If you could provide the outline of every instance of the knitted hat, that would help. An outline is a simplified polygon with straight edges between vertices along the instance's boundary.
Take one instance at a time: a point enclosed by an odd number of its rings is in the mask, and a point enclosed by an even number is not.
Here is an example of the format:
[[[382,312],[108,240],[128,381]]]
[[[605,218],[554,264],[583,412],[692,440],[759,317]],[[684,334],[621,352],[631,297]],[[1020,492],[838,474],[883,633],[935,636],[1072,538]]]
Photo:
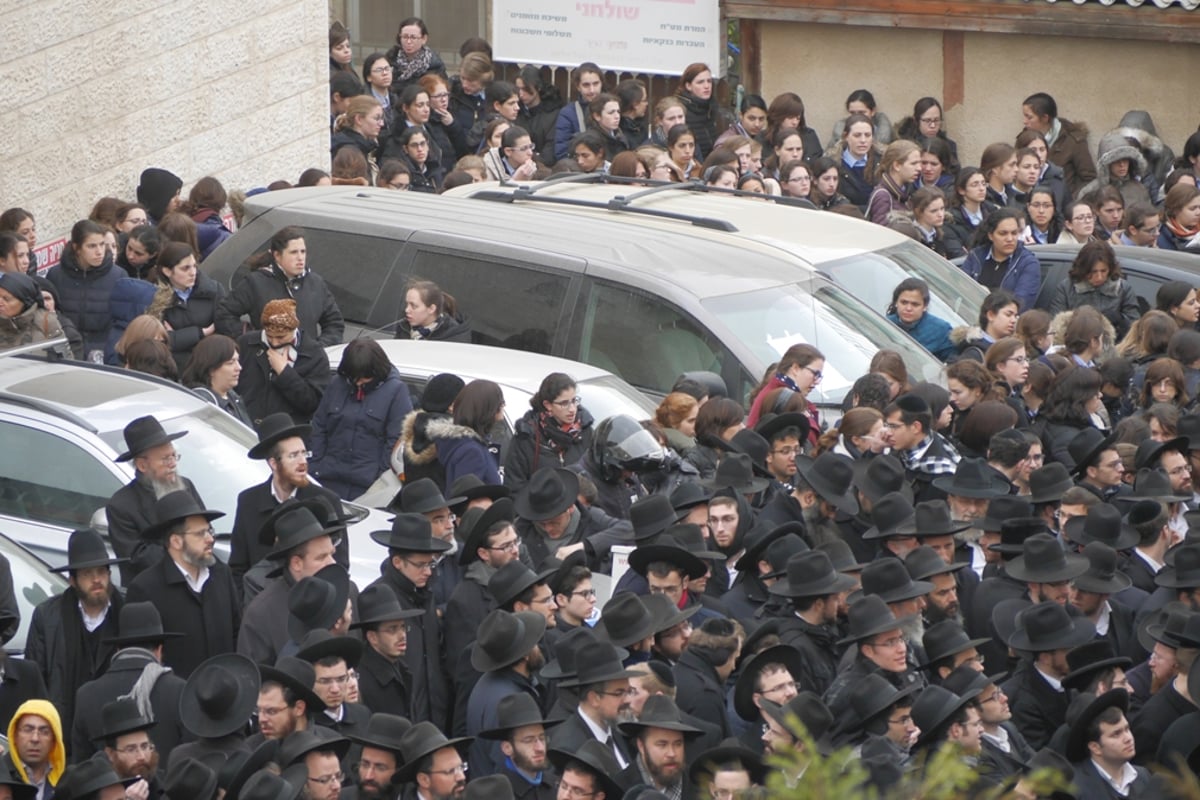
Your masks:
[[[291,299],[277,299],[266,302],[261,315],[261,325],[268,334],[280,335],[289,333],[299,327],[299,321],[296,312],[296,302]]]
[[[428,380],[420,401],[421,408],[430,413],[446,413],[455,399],[465,386],[465,381],[456,375],[448,373],[442,373],[432,376]]]
[[[161,220],[166,213],[172,199],[180,192],[183,182],[179,177],[166,170],[158,168],[148,168],[142,172],[136,192],[138,202],[145,206],[150,217],[156,221]]]

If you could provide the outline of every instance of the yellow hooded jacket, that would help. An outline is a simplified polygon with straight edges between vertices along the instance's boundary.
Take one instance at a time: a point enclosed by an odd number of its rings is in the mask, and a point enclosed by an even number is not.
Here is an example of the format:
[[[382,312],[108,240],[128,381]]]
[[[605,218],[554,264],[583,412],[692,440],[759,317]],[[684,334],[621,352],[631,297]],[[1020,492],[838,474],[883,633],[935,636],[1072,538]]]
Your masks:
[[[10,722],[7,732],[9,742],[14,744],[16,729],[22,717],[31,714],[41,716],[49,722],[54,732],[55,744],[50,754],[50,769],[47,782],[52,786],[56,786],[66,767],[66,756],[60,717],[55,707],[47,700],[33,699],[25,702],[17,709]],[[13,745],[11,754],[13,763],[22,780],[29,782],[29,777],[26,773],[24,765],[16,753],[15,745]]]

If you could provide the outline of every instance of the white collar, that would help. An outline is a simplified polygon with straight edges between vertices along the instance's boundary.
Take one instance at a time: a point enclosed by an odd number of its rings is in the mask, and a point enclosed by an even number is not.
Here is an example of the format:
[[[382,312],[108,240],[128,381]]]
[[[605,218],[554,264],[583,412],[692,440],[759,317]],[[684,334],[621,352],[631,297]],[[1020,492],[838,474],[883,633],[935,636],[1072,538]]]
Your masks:
[[[1095,627],[1096,631],[1099,636],[1106,636],[1109,630],[1111,615],[1111,604],[1106,600],[1102,605],[1100,609],[1099,615],[1095,623]]]
[[[1091,762],[1093,766],[1103,780],[1111,786],[1116,792],[1122,796],[1128,796],[1130,786],[1137,779],[1138,775],[1137,771],[1129,762],[1125,762],[1117,779],[1112,778],[1104,768],[1093,758]]]
[[[1005,728],[1001,725],[996,725],[996,733],[992,733],[987,731],[983,731],[982,736],[993,744],[1005,753],[1010,753],[1011,749],[1010,738]]]
[[[1046,673],[1035,665],[1034,668],[1043,679],[1057,692],[1061,693],[1064,691],[1061,680]]]
[[[1144,561],[1152,570],[1156,574],[1162,570],[1166,565],[1156,560],[1150,556],[1143,550],[1139,548],[1135,548],[1134,553]]]
[[[98,615],[94,616],[89,615],[82,601],[78,601],[78,605],[84,625],[89,633],[93,632],[103,624],[107,616],[108,611],[112,603],[107,604]]]
[[[201,567],[197,577],[193,578],[191,574],[180,564],[172,559],[176,567],[183,575],[190,589],[194,592],[200,593],[210,576],[210,571],[208,567]]]

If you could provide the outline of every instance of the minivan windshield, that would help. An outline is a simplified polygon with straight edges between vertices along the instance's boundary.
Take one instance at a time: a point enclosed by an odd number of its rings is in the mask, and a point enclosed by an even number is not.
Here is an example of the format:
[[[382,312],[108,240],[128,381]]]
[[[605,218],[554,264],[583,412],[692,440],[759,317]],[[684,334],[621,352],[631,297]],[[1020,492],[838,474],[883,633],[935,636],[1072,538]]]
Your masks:
[[[912,381],[940,381],[941,363],[912,339],[839,286],[816,279],[739,294],[707,298],[701,303],[715,315],[765,364],[774,364],[791,345],[802,343],[814,344],[824,355],[823,379],[808,399],[819,405],[839,404],[856,379],[868,372],[871,359],[881,348],[896,351],[903,357]]]
[[[917,277],[928,283],[931,295],[930,312],[955,326],[976,324],[980,306],[987,292],[985,288],[925,246],[911,240],[883,250],[867,252],[820,264],[818,269],[840,286],[847,288],[880,314],[885,314],[895,287],[906,278]]]

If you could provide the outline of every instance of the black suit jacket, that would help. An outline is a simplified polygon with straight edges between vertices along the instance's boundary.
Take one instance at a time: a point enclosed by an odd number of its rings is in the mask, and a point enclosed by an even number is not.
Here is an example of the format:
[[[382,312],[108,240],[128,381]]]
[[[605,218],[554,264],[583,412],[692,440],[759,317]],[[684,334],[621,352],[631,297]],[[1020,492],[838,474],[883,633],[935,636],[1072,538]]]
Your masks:
[[[0,654],[0,662],[3,666],[4,677],[0,684],[0,719],[11,720],[17,709],[25,702],[32,699],[50,699],[49,693],[37,664],[29,661]]]
[[[574,752],[587,741],[596,738],[581,716],[578,708],[560,724],[553,727],[548,731],[550,747],[568,752]],[[611,730],[616,748],[628,764],[632,764],[633,760],[622,736],[614,725]]]
[[[676,702],[680,710],[691,714],[719,728],[722,740],[733,734],[727,715],[724,689],[714,667],[697,654],[686,649],[673,670],[676,681]]]
[[[1025,737],[1030,747],[1036,751],[1046,745],[1056,730],[1065,722],[1069,699],[1066,692],[1058,692],[1044,679],[1029,660],[1022,660],[1011,678],[1003,684],[1003,690],[1009,698],[1013,724]]]
[[[239,590],[242,576],[255,565],[264,559],[273,546],[259,542],[258,534],[266,520],[280,505],[275,499],[271,489],[272,477],[268,477],[265,482],[243,490],[238,497],[236,513],[231,534],[229,566],[238,582]],[[314,484],[297,489],[296,499],[301,500],[323,496],[336,508],[340,507],[340,499],[330,490]],[[344,566],[348,566],[348,537],[343,536],[335,551],[335,560]]]
[[[1143,767],[1134,766],[1139,775],[1130,786],[1127,796],[1119,795],[1100,774],[1092,761],[1088,760],[1074,763],[1075,775],[1072,783],[1078,791],[1076,796],[1088,800],[1136,800],[1151,797],[1151,774]]]
[[[1155,581],[1155,574],[1150,566],[1135,551],[1122,565],[1125,572],[1133,582],[1133,586],[1152,595],[1158,587]]]
[[[123,587],[128,587],[135,576],[161,559],[164,552],[160,543],[143,541],[140,533],[158,521],[156,509],[157,498],[153,489],[136,478],[114,493],[106,507],[109,541],[117,556],[132,560],[119,565],[120,582]],[[187,477],[181,477],[186,491],[190,492],[201,507],[205,507],[193,483]]]

